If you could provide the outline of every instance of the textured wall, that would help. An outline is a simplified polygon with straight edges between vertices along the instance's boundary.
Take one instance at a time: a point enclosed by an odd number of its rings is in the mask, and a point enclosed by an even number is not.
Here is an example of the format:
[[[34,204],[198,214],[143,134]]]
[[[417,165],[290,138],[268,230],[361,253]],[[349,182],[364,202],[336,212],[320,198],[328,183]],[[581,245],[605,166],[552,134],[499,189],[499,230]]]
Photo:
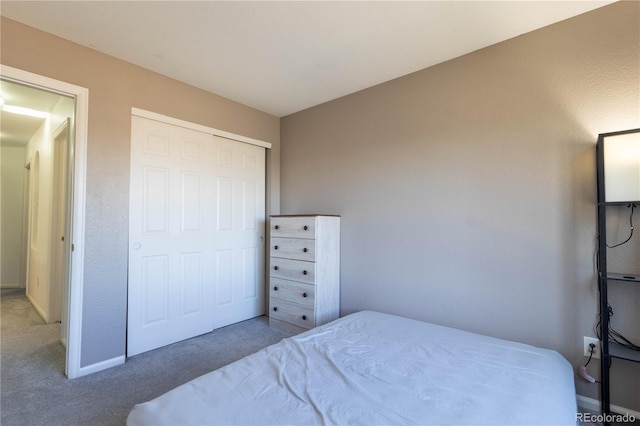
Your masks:
[[[26,177],[25,160],[26,151],[24,147],[0,147],[0,154],[1,187],[0,191],[1,197],[0,204],[1,214],[0,223],[2,227],[0,231],[1,241],[0,287],[24,287],[23,259],[26,255],[23,251],[23,240],[24,232],[23,228],[24,210],[25,181]]]
[[[640,127],[640,2],[621,2],[287,117],[281,123],[282,163],[282,214],[323,213],[342,215],[342,263],[341,314],[370,308],[559,350],[574,366],[582,362],[582,335],[593,336],[598,304],[594,258],[596,231],[595,143],[598,133]],[[640,410],[640,364],[614,370],[613,399],[616,404]],[[596,398],[597,386],[578,381],[578,392]],[[629,314],[640,324],[639,308]]]
[[[131,106],[273,143],[273,148],[268,155],[267,206],[269,212],[278,213],[279,190],[277,186],[279,170],[279,119],[256,110],[195,88],[7,19],[1,18],[1,46],[3,64],[87,88],[89,89],[89,119],[87,159],[86,231],[82,328],[81,366],[87,366],[125,354],[126,330],[128,239],[128,209]]]

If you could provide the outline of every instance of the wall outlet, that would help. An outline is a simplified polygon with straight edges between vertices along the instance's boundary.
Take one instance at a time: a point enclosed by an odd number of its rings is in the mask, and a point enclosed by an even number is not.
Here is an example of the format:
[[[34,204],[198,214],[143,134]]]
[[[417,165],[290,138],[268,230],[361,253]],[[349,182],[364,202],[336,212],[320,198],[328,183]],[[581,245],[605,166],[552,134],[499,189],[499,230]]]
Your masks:
[[[588,346],[592,343],[595,344],[595,350],[594,350],[592,358],[595,359],[600,359],[600,340],[596,338],[584,336],[583,338],[584,340],[584,356],[589,358],[590,354],[590,346]]]

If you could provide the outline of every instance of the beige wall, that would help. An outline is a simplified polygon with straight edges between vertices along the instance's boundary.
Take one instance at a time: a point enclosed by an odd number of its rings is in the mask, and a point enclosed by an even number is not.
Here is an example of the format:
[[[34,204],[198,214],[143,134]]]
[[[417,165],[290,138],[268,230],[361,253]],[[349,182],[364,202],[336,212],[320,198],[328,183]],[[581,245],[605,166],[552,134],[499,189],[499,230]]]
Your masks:
[[[594,144],[597,133],[639,126],[639,3],[631,2],[614,5],[288,117],[282,120],[3,18],[1,30],[2,63],[90,89],[87,195],[87,224],[82,359],[83,367],[124,354],[126,318],[126,283],[130,108],[134,106],[273,143],[268,155],[268,200],[270,213],[279,213],[280,127],[282,123],[282,213],[334,213],[342,215],[342,314],[361,309],[376,309],[557,349],[575,364],[581,362],[582,335],[594,335],[597,293],[593,262],[595,243],[595,197]],[[638,366],[614,368],[614,403],[639,410]],[[596,387],[578,381],[579,394],[596,397]]]
[[[598,133],[640,127],[640,3],[624,1],[287,117],[281,120],[282,166],[282,214],[321,213],[342,215],[342,265],[341,314],[369,308],[559,350],[575,366],[586,361],[582,356],[582,336],[593,336],[598,304],[594,256],[596,244],[596,219],[595,144]],[[614,363],[613,403],[640,411],[640,365]],[[578,393],[596,398],[598,387],[577,379]],[[634,291],[636,312],[617,313],[631,315],[639,325],[638,292]],[[588,370],[596,375],[599,366],[593,361]],[[640,329],[630,336],[640,340]]]
[[[23,266],[25,256],[23,252],[24,234],[24,201],[26,173],[25,164],[26,151],[24,147],[0,147],[0,169],[1,173],[0,180],[1,184],[0,195],[0,221],[1,227],[0,231],[1,241],[0,288],[8,288],[25,287]]]
[[[268,153],[267,202],[269,213],[277,213],[279,208],[279,119],[256,110],[143,69],[2,17],[1,38],[2,64],[81,86],[89,89],[89,122],[87,164],[86,231],[83,302],[81,365],[86,366],[125,355],[127,282],[129,161],[131,106],[272,143],[274,148]]]

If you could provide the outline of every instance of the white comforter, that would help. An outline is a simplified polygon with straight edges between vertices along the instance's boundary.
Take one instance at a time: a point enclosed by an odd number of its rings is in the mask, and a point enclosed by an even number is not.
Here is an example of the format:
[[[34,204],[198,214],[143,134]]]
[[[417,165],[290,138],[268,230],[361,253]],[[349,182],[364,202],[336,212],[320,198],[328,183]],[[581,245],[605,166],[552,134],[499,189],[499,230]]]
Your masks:
[[[557,352],[385,314],[365,311],[353,314],[295,337],[289,338],[234,363],[191,381],[151,401],[135,406],[128,417],[127,425],[200,425],[217,424],[260,425],[277,424],[300,425],[314,424],[417,425],[576,425],[576,403],[572,367]]]

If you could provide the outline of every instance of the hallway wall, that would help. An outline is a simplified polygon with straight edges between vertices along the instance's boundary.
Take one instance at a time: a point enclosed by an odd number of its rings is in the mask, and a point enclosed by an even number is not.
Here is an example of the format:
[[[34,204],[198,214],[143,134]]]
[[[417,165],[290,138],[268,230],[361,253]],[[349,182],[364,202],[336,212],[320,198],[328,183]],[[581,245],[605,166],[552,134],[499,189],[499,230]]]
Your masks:
[[[24,195],[26,191],[25,185],[27,172],[25,168],[25,155],[26,151],[24,147],[0,147],[0,180],[1,184],[0,217],[1,228],[0,233],[1,238],[0,247],[1,256],[0,265],[0,288],[25,288],[25,276],[24,272],[25,260],[23,241],[25,233],[24,212]]]

